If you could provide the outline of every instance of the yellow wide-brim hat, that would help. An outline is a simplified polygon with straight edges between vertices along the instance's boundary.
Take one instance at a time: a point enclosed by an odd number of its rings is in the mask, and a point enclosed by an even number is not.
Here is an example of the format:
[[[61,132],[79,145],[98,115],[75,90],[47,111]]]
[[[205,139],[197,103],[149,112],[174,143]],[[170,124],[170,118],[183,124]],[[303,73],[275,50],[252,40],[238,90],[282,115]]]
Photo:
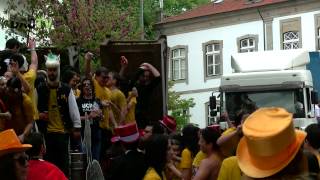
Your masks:
[[[295,130],[293,123],[292,114],[287,112],[284,108],[260,108],[249,116],[244,123],[242,129],[244,135],[239,142],[236,154],[238,159],[238,164],[240,168],[247,176],[255,178],[262,178],[272,176],[283,169],[293,160],[303,143],[306,136],[305,132],[299,130]]]
[[[0,134],[0,156],[2,156],[11,153],[22,152],[32,147],[32,145],[28,144],[22,144],[16,134],[13,129],[7,129],[9,130],[2,131]]]

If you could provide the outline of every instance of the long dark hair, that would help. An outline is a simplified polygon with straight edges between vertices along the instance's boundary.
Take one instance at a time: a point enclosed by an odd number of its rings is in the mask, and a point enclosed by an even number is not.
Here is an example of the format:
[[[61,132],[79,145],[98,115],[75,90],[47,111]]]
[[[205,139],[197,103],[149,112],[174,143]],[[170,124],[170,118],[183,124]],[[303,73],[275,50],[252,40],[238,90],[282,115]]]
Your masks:
[[[191,151],[192,157],[193,157],[198,153],[199,149],[198,140],[199,142],[199,134],[198,134],[200,129],[192,124],[189,124],[185,126],[182,131],[182,145],[183,149],[186,148]]]
[[[165,167],[167,160],[168,139],[169,138],[165,135],[159,134],[154,134],[147,140],[145,145],[146,153],[145,155],[148,166],[154,168],[155,170],[161,178],[163,180],[162,173]]]
[[[16,168],[15,166],[13,157],[14,155],[15,154],[11,153],[0,157],[0,176],[2,180],[16,180],[18,179],[15,170],[16,172]]]
[[[85,87],[83,83],[85,82],[83,81],[89,81],[91,85],[92,93],[92,99],[95,99],[95,90],[93,82],[91,78],[84,78],[81,82],[80,87],[79,87],[81,91],[80,92],[80,96],[78,97],[82,99],[84,95],[83,94],[83,88]]]
[[[11,113],[16,114],[12,111],[14,111],[14,107],[13,104],[18,105],[20,105],[20,108],[23,115],[25,114],[23,106],[23,100],[22,85],[20,79],[16,77],[13,77],[7,81],[7,86],[8,90],[7,94],[11,96],[8,97],[12,97],[7,99],[6,104],[7,102],[7,106]],[[14,98],[13,100],[12,98],[13,96]]]

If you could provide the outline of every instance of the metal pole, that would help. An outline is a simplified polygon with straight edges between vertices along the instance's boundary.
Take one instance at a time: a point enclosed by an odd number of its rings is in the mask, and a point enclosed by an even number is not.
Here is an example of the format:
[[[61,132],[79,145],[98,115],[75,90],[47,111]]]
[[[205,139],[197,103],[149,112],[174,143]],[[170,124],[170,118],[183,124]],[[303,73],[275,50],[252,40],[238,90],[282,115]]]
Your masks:
[[[160,8],[160,20],[162,23],[163,19],[163,0],[159,0]]]
[[[140,0],[140,21],[141,35],[141,40],[144,40],[144,16],[143,15],[144,7],[143,3],[144,5],[144,1],[142,0]]]

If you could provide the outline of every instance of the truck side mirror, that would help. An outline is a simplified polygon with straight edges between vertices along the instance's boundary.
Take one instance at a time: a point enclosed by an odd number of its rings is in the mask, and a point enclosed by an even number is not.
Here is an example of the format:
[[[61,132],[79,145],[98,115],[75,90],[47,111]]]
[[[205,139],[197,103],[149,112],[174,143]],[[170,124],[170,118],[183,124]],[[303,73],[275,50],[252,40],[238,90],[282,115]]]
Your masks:
[[[210,95],[209,104],[210,110],[216,109],[216,96],[212,95],[211,97]]]
[[[311,94],[311,100],[312,104],[318,104],[318,93],[316,91],[312,91]]]

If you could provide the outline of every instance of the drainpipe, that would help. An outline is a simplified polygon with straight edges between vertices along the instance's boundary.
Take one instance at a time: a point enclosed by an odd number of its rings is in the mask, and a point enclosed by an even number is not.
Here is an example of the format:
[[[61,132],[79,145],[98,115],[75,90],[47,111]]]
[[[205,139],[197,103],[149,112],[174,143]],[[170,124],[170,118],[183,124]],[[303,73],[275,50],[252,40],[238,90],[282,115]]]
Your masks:
[[[264,46],[264,52],[266,49],[266,45],[267,41],[266,43],[266,37],[265,28],[266,28],[265,24],[265,20],[264,20],[259,8],[257,8],[258,13],[260,17],[263,22],[263,32]]]

